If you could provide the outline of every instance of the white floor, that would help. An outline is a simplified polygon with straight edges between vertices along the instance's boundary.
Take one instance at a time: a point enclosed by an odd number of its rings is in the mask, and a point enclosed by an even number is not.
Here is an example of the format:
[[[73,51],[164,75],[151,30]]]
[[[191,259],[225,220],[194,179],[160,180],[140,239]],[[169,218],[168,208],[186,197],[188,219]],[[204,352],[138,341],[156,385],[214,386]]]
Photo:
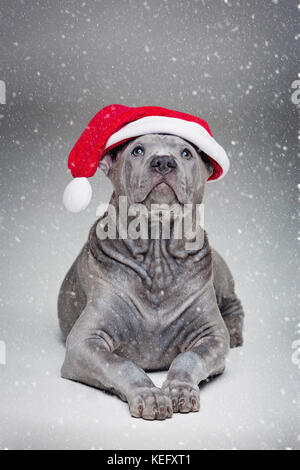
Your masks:
[[[163,422],[149,422],[131,418],[126,405],[117,398],[86,386],[61,379],[59,375],[59,369],[64,357],[64,345],[60,342],[55,316],[49,313],[48,322],[41,327],[38,318],[31,318],[29,312],[21,311],[5,316],[2,334],[7,346],[7,364],[0,366],[0,383],[1,391],[0,414],[1,419],[0,434],[0,449],[202,449],[277,449],[300,448],[299,411],[299,379],[297,367],[289,361],[274,346],[274,335],[267,343],[261,335],[253,335],[244,348],[231,351],[226,373],[202,387],[202,408],[200,413],[185,415],[176,415],[173,419]],[[151,375],[158,385],[162,383],[165,374],[159,373]],[[249,329],[254,328],[250,320]]]

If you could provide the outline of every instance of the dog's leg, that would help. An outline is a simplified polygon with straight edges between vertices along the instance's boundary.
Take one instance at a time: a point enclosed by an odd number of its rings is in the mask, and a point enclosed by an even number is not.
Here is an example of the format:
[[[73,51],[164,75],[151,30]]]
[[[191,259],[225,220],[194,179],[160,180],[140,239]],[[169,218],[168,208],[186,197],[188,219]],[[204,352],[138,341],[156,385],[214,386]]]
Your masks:
[[[243,336],[244,314],[243,309],[240,301],[235,294],[229,298],[225,298],[221,299],[219,306],[221,314],[229,332],[230,338],[230,347],[233,348],[239,347],[243,345]]]
[[[212,319],[212,323],[207,322],[205,331],[200,333],[198,339],[194,340],[191,348],[177,356],[171,365],[166,381],[163,385],[162,389],[171,399],[174,412],[186,413],[200,410],[200,400],[199,383],[212,376],[218,375],[224,371],[226,358],[229,348],[229,335],[224,323],[220,317],[220,313],[216,310],[216,322]]]
[[[156,387],[144,371],[131,361],[117,355],[114,351],[113,342],[106,329],[103,325],[103,318],[99,320],[98,309],[89,304],[74,326],[67,340],[67,347],[65,360],[62,369],[62,377],[82,383],[117,394],[123,400],[128,402],[130,410],[132,416],[152,420],[156,419],[162,420],[172,416],[172,406],[171,401],[160,389]],[[117,329],[117,322],[112,326]]]
[[[221,314],[230,334],[230,344],[231,348],[237,347],[243,345],[243,335],[244,313],[242,305],[235,292],[235,283],[231,271],[226,263],[219,253],[212,249],[214,286],[218,304]]]

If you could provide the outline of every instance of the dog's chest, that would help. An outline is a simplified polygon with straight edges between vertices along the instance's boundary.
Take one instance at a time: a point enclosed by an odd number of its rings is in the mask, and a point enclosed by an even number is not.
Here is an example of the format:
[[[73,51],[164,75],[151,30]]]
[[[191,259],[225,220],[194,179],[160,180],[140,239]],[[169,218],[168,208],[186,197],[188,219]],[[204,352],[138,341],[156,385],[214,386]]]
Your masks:
[[[126,253],[123,245],[111,245],[106,250],[106,257],[99,255],[100,262],[97,266],[99,277],[105,282],[99,292],[99,297],[107,314],[106,329],[108,320],[109,326],[108,332],[113,339],[116,347],[116,353],[133,361],[145,369],[151,369],[155,363],[157,368],[168,367],[174,358],[185,349],[190,337],[199,331],[204,320],[201,312],[205,310],[203,303],[203,295],[211,279],[211,265],[209,248],[207,243],[201,252],[202,261],[183,252],[181,258],[171,256],[171,247],[164,251],[164,243],[153,243],[146,254],[138,253],[134,256],[129,257]]]
[[[154,363],[159,368],[167,368],[179,353],[183,351],[188,343],[190,336],[201,330],[201,309],[200,292],[195,288],[193,293],[188,286],[183,286],[171,295],[166,292],[160,292],[159,303],[154,304],[149,301],[146,295],[136,298],[131,297],[131,307],[129,315],[127,318],[127,325],[125,333],[121,333],[117,353],[135,362],[141,367],[147,369],[152,368]]]
[[[127,335],[122,342],[121,340],[116,351],[117,354],[134,362],[142,368],[145,369],[152,369],[154,363],[158,369],[168,368],[171,363],[180,352],[180,343],[176,334],[175,330],[167,332],[164,326],[153,318],[150,319],[141,321],[136,325],[136,329],[130,331],[130,339]]]

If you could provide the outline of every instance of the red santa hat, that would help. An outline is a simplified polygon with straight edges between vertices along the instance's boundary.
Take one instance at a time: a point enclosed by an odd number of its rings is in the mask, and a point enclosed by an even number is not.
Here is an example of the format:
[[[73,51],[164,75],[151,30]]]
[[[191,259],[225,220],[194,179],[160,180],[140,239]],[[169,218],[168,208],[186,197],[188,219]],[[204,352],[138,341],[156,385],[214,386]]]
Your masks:
[[[117,104],[106,106],[96,114],[78,140],[70,153],[68,165],[74,179],[65,189],[63,200],[65,207],[72,212],[80,212],[88,206],[92,196],[92,188],[87,178],[94,176],[101,159],[108,151],[126,141],[145,134],[158,133],[176,135],[192,143],[207,154],[214,168],[213,172],[208,181],[214,181],[223,178],[229,169],[229,160],[225,151],[214,139],[207,123],[198,117],[177,111],[155,106],[129,107]]]

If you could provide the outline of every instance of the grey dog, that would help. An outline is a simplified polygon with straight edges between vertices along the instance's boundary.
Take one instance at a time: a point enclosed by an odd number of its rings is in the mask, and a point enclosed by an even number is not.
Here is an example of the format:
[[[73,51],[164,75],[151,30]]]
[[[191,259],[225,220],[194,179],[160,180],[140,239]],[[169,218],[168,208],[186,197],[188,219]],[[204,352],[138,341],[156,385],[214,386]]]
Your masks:
[[[66,340],[66,355],[62,370],[62,377],[114,393],[127,402],[132,416],[149,420],[170,418],[174,412],[186,413],[200,410],[199,383],[224,371],[226,358],[230,347],[242,346],[243,340],[243,309],[235,293],[233,278],[225,262],[217,252],[210,249],[206,233],[192,251],[187,250],[185,237],[175,239],[172,222],[170,239],[160,236],[144,238],[99,237],[106,213],[92,227],[88,240],[63,282],[58,301],[58,312],[61,329]],[[128,141],[105,155],[99,165],[112,182],[114,190],[110,203],[119,214],[119,196],[127,196],[128,206],[141,203],[148,213],[152,204],[164,204],[170,207],[175,203],[196,205],[202,203],[206,181],[214,170],[207,156],[192,144],[177,136],[162,134],[147,134]],[[167,378],[161,389],[156,387],[145,371],[168,370]]]

